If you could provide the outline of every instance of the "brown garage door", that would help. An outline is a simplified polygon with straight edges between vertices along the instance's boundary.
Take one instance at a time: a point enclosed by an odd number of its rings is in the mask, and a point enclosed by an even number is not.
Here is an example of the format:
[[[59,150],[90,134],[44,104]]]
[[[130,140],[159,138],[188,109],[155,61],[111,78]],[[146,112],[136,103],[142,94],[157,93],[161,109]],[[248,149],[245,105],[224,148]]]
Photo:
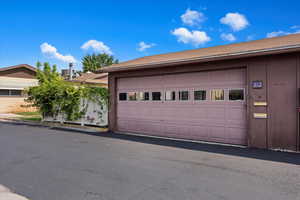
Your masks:
[[[169,137],[199,140],[245,145],[246,143],[246,116],[245,93],[246,92],[245,69],[215,71],[154,76],[131,78],[119,78],[117,86],[118,93],[117,114],[117,127],[119,132],[130,132]]]

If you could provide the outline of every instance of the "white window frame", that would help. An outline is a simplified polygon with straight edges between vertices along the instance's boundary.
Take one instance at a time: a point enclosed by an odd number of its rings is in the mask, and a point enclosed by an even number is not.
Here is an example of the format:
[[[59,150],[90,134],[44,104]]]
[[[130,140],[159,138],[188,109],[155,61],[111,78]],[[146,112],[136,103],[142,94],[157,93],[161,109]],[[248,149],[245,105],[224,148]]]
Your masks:
[[[179,89],[177,90],[178,100],[180,102],[190,102],[192,100],[191,95],[192,97],[191,93],[191,89]],[[180,97],[180,92],[184,92],[187,91],[188,93],[188,100],[181,100]]]
[[[210,95],[207,94],[210,94],[210,90],[209,89],[199,88],[195,88],[197,89],[193,89],[192,93],[193,91],[193,96],[192,97],[194,102],[207,102],[209,99]],[[206,91],[206,99],[204,100],[196,100],[195,97],[195,91]]]
[[[214,88],[209,90],[209,95],[210,101],[215,102],[222,102],[226,101],[226,90],[228,89],[222,88]],[[212,97],[212,91],[214,90],[223,90],[224,94],[224,96],[223,100],[213,100]]]
[[[140,91],[136,92],[138,93],[138,96],[137,101],[144,102],[148,102],[152,100],[150,100],[151,98],[151,93],[152,92],[148,91],[142,90],[144,91]],[[147,100],[141,100],[139,95],[140,93],[144,93],[145,96],[145,93],[149,93],[149,99]]]
[[[24,97],[24,90],[18,89],[0,89],[3,90],[7,90],[8,91],[8,95],[0,95],[0,97]],[[21,91],[21,95],[12,95],[12,91],[14,90],[19,91]]]
[[[228,88],[228,96],[227,94],[228,98],[228,101],[233,102],[245,102],[246,95],[245,88]],[[229,94],[230,90],[243,90],[243,95],[244,99],[242,100],[230,100],[229,98]]]
[[[161,90],[154,90],[150,91],[150,101],[153,102],[160,102],[164,101],[164,92]],[[152,95],[153,92],[160,92],[161,94],[161,99],[159,100],[153,100]]]
[[[127,102],[128,100],[128,92],[118,92],[118,101],[121,102]],[[126,100],[120,100],[120,95],[121,93],[125,93],[126,95]]]
[[[137,102],[138,100],[137,93],[139,92],[135,91],[130,91],[128,92],[127,93],[127,101],[132,102]],[[136,100],[130,100],[129,95],[129,93],[135,93],[136,95]]]
[[[176,102],[177,100],[177,90],[175,89],[165,89],[163,93],[163,101],[166,102]],[[167,91],[174,92],[175,92],[175,100],[166,100],[166,93]]]

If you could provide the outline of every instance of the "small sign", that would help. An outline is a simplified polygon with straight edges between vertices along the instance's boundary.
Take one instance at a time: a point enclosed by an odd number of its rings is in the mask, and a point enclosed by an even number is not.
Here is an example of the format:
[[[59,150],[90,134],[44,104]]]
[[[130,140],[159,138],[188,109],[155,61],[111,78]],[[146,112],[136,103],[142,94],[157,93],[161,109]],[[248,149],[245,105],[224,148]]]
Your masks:
[[[254,118],[259,119],[267,119],[267,114],[265,113],[254,113]]]
[[[252,81],[252,88],[255,89],[261,89],[263,86],[263,81],[257,80],[256,81]]]
[[[267,102],[254,102],[254,106],[267,106]]]

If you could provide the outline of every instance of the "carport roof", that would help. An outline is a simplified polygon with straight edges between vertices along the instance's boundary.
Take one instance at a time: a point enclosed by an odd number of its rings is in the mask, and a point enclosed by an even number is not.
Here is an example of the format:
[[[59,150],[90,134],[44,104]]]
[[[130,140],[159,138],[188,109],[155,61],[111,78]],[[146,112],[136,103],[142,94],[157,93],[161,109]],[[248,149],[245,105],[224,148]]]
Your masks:
[[[255,56],[275,54],[293,52],[300,51],[300,34],[292,34],[290,35],[284,36],[252,41],[233,44],[211,47],[184,51],[150,56],[142,57],[137,59],[131,60],[117,64],[112,65],[108,67],[103,68],[100,72],[112,72],[134,70],[152,68],[184,64],[206,62],[212,61],[232,59]]]

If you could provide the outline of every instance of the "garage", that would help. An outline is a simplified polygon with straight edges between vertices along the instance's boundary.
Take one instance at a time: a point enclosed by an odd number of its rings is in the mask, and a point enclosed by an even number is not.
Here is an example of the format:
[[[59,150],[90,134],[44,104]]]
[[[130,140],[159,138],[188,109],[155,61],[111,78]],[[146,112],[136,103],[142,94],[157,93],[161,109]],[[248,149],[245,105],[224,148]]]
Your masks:
[[[168,137],[208,141],[242,145],[246,145],[246,105],[245,101],[246,85],[246,70],[242,68],[240,69],[211,71],[194,73],[172,74],[168,75],[125,78],[120,78],[117,83],[118,93],[117,113],[118,131],[125,132],[130,132]]]
[[[285,36],[232,44],[142,57],[106,67],[98,72],[109,72],[109,90],[110,94],[109,117],[109,128],[111,132],[128,133],[194,140],[241,145],[255,148],[300,151],[300,34],[293,34]]]

